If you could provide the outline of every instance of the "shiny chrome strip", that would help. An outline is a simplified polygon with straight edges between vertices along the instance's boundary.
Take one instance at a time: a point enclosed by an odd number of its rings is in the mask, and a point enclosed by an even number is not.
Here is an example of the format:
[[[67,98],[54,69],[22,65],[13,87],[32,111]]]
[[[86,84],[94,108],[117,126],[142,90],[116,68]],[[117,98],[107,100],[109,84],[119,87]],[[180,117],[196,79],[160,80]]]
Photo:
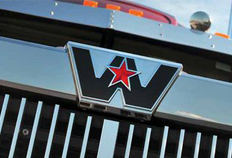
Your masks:
[[[26,98],[22,98],[21,105],[20,103],[20,108],[18,114],[17,120],[14,132],[13,139],[12,141],[10,150],[8,158],[13,158],[14,156],[15,149],[18,137],[19,132],[22,119],[25,106],[26,102]]]
[[[1,112],[0,117],[0,136],[1,134],[2,128],[4,120],[7,107],[9,99],[9,95],[7,93],[4,98],[4,102],[3,103]]]
[[[31,135],[30,141],[29,144],[26,158],[31,158],[32,153],[35,139],[38,125],[41,112],[42,108],[42,106],[43,102],[39,101],[38,104],[36,112],[36,115],[34,121],[32,130]]]
[[[49,135],[47,144],[46,149],[46,150],[44,158],[49,158],[51,147],[54,135],[56,125],[59,109],[59,105],[55,105],[55,107],[54,111],[51,125]]]
[[[232,156],[232,137],[229,141],[228,154],[227,158],[231,158]]]
[[[115,146],[117,138],[119,125],[119,122],[107,120],[104,120],[104,122],[101,135],[100,142],[98,150],[97,158],[113,158],[114,154]]]
[[[167,140],[169,128],[168,126],[165,126],[163,136],[162,145],[161,149],[160,158],[164,158],[165,154]]]
[[[75,115],[76,114],[72,113],[70,115],[69,122],[67,130],[66,139],[65,137],[65,142],[62,155],[62,158],[66,158],[67,156],[68,149],[71,135],[74,121]]]
[[[134,129],[134,125],[130,125],[128,137],[126,149],[125,154],[125,158],[129,158],[131,147],[133,137]]]
[[[143,157],[141,158],[147,158],[149,146],[151,134],[152,129],[151,128],[147,128],[146,136],[144,148],[143,153]]]
[[[198,158],[200,146],[201,137],[201,133],[198,132],[197,134],[195,147],[194,158]]]
[[[217,137],[215,134],[213,137],[211,150],[211,154],[210,158],[214,158],[215,157],[216,149],[217,141]]]
[[[181,158],[182,154],[183,145],[184,141],[185,131],[184,129],[181,129],[180,134],[179,143],[178,147],[177,158]]]
[[[92,120],[92,116],[88,116],[88,117],[85,130],[83,141],[82,146],[80,157],[81,158],[85,158],[85,156],[87,145],[89,134]]]

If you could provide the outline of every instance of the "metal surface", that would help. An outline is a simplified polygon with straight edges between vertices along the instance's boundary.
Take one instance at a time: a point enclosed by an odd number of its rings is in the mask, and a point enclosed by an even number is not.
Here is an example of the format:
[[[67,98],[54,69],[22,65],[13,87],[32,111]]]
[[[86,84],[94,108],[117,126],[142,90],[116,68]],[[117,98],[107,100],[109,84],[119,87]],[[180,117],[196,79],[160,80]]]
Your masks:
[[[17,121],[15,126],[14,133],[10,149],[8,158],[13,158],[14,156],[16,146],[17,142],[20,129],[22,119],[23,115],[26,102],[26,98],[22,98],[19,111],[18,114]]]
[[[71,94],[75,95],[76,94],[70,65],[68,56],[64,49],[57,48],[25,42],[20,41],[16,40],[11,40],[7,38],[0,38],[0,49],[1,47],[0,54],[1,55],[0,62],[1,63],[0,70],[0,80],[17,83],[34,87],[50,90],[56,92],[60,92],[66,94]]]
[[[33,150],[35,139],[38,127],[40,117],[42,108],[42,104],[44,104],[40,101],[39,103],[38,101],[38,106],[37,108],[35,117],[32,130],[31,135],[31,136],[27,152],[26,158],[31,158]]]
[[[204,32],[208,30],[210,28],[211,24],[211,20],[208,14],[204,12],[200,11],[199,11],[197,12],[196,12],[191,16],[190,21],[190,27],[195,30],[204,31]]]
[[[165,126],[164,129],[162,141],[162,145],[160,153],[160,158],[164,158],[165,156],[166,147],[168,135],[169,127],[167,126]]]
[[[144,145],[143,156],[142,158],[147,158],[148,154],[149,144],[150,144],[150,140],[152,129],[151,128],[147,128],[146,136]]]
[[[55,6],[55,1],[50,0],[42,1],[19,1],[16,0],[12,1],[2,1],[1,4],[0,9],[3,10],[11,11],[26,14],[37,16],[50,19],[74,23],[96,27],[104,28],[108,28],[110,15],[112,11],[110,10],[103,9],[99,8],[86,7],[81,5],[72,4],[70,3],[56,2],[58,5],[56,5]]]
[[[232,0],[231,2],[230,11],[229,20],[228,33],[227,33],[231,38],[232,36]]]
[[[210,127],[214,126],[214,127],[227,130],[231,130],[232,121],[230,115],[232,112],[231,106],[232,98],[231,99],[232,84],[215,80],[212,80],[207,78],[199,77],[187,74],[182,74],[178,78],[161,103],[154,116],[190,123],[190,122],[196,124],[205,126]]]
[[[117,51],[110,50],[78,43],[70,42],[67,44],[68,52],[70,57],[70,61],[72,66],[73,74],[76,87],[76,90],[79,101],[92,105],[96,104],[98,105],[105,106],[108,111],[116,113],[119,109],[123,109],[129,110],[132,112],[138,112],[142,114],[147,114],[149,117],[154,112],[162,98],[175,80],[179,74],[182,69],[182,65],[177,63],[140,56],[139,55],[129,54]],[[100,84],[100,81],[104,82],[108,82],[107,78],[106,80],[102,79],[107,77],[101,77],[106,73],[110,66],[109,65],[114,62],[117,57],[123,58],[123,64],[127,60],[133,60],[134,63],[137,70],[135,71],[139,79],[143,78],[143,84],[139,84],[138,86],[134,84],[134,87],[143,87],[131,90],[127,87],[130,91],[129,95],[134,97],[136,93],[139,89],[144,90],[143,93],[146,93],[145,89],[148,89],[148,83],[153,85],[152,81],[158,84],[153,86],[159,87],[159,83],[163,83],[165,79],[160,79],[160,82],[155,82],[153,79],[155,76],[158,78],[156,74],[161,68],[163,66],[174,69],[172,74],[170,76],[170,79],[158,95],[157,99],[153,101],[152,99],[152,103],[151,107],[147,107],[140,103],[136,105],[134,104],[130,104],[128,100],[130,99],[128,95],[126,90],[117,85],[112,88],[115,88],[114,92],[110,92],[110,97],[106,99],[102,99],[98,97],[94,97],[94,94],[83,94],[88,90],[84,89],[86,86],[81,79],[83,73],[89,72],[93,69],[95,76],[93,80],[97,80]],[[85,67],[83,70],[78,67],[77,54],[82,54],[85,53],[90,55],[91,68],[87,65]],[[92,91],[98,94],[98,90],[102,87],[97,87],[91,86]],[[141,99],[148,101],[147,95],[142,98],[141,94],[135,96]],[[156,92],[150,91],[147,93],[156,97]],[[86,59],[82,58],[79,60],[83,61],[85,60],[87,64],[88,58]],[[169,76],[165,74],[165,71],[162,75],[169,78]],[[111,87],[112,77],[111,80],[108,87]],[[79,52],[82,50],[86,50],[88,52]],[[149,70],[146,66],[151,65]],[[85,71],[88,67],[90,71]],[[88,75],[90,81],[91,77],[92,76]],[[101,95],[104,96],[104,93]],[[113,109],[110,111],[109,109]]]
[[[229,140],[228,153],[227,158],[231,158],[232,156],[232,139]]]
[[[3,106],[2,106],[0,118],[0,136],[1,134],[2,128],[5,117],[6,112],[7,108],[7,105],[9,100],[9,96],[7,93],[4,98]]]
[[[13,1],[2,1],[1,4],[0,9],[22,13],[52,19],[85,25],[95,27],[104,28],[108,28],[119,31],[140,36],[178,44],[201,48],[203,49],[215,51],[219,53],[231,55],[232,44],[231,40],[226,39],[206,33],[181,27],[178,27],[167,24],[161,23],[151,20],[134,16],[126,13],[115,11],[115,12],[108,10],[100,8],[96,8],[86,7],[79,5],[68,3],[56,2],[59,4],[55,6],[53,1],[32,1],[34,2],[26,1],[23,2],[15,0]],[[112,24],[112,19],[111,14],[114,14],[113,22]]]
[[[178,147],[177,158],[181,158],[182,156],[183,145],[184,141],[185,131],[184,129],[181,129],[180,134]]]
[[[104,121],[103,128],[102,130],[100,142],[98,150],[97,158],[113,158],[114,154],[115,147],[118,133],[119,123],[115,121],[105,120]]]
[[[72,113],[71,112],[69,122],[66,135],[65,142],[62,155],[62,158],[66,158],[67,156],[68,149],[70,141],[72,130],[74,121],[75,115],[76,114]]]
[[[4,123],[3,130],[0,141],[0,157],[18,157],[18,155],[26,155],[29,149],[34,149],[30,152],[34,153],[28,156],[34,157],[35,156],[44,157],[48,135],[54,134],[54,131],[49,130],[55,123],[51,125],[46,123],[47,121],[56,122],[56,129],[55,136],[49,149],[49,152],[57,157],[69,157],[74,156],[82,158],[89,157],[89,154],[93,155],[93,154],[101,158],[118,157],[123,157],[128,158],[135,155],[139,157],[176,157],[175,152],[164,149],[169,146],[172,141],[173,137],[178,137],[180,128],[176,127],[146,125],[143,123],[137,123],[133,125],[126,121],[118,119],[111,120],[111,119],[96,115],[92,116],[85,112],[75,111],[76,112],[63,108],[59,108],[60,114],[67,114],[67,116],[62,115],[58,115],[58,105],[54,111],[54,104],[50,105],[44,104],[42,109],[42,102],[32,101],[30,97],[22,99],[23,100],[20,104],[21,99],[11,95],[9,99],[10,104],[7,105],[7,113],[17,112],[19,108],[19,114],[14,123],[7,121],[12,116],[7,114]],[[197,153],[205,152],[212,157],[212,152],[219,153],[231,158],[232,150],[232,141],[228,135],[221,134],[217,136],[214,135],[212,143],[212,150],[210,150],[211,143],[208,146],[209,151],[205,151],[205,148],[199,148],[200,143],[204,144],[209,142],[208,140],[200,139],[201,133],[196,133],[191,130],[193,129],[182,129],[180,134],[178,154],[180,150],[180,145],[183,150],[182,157],[186,157],[186,151],[189,151],[188,146],[196,146]],[[30,140],[35,139],[34,143],[29,142],[29,138],[24,135],[19,134],[18,129],[26,127],[24,126],[26,125],[28,129],[32,129],[32,135]],[[196,135],[196,144],[192,141],[183,144],[184,137],[188,139],[190,134]],[[221,148],[216,148],[216,138],[220,139]],[[60,126],[62,128],[64,124],[67,124],[67,130],[59,130]],[[15,147],[9,154],[8,147],[12,146],[13,143]],[[203,133],[202,136],[211,137],[212,135]],[[28,124],[31,118],[35,118],[34,122]],[[74,119],[74,115],[78,117],[83,119]],[[125,145],[121,145],[121,141],[125,141]],[[154,150],[153,145],[160,148]],[[9,130],[10,127],[17,130]],[[0,94],[2,100],[4,95]],[[35,128],[37,123],[39,128]],[[10,135],[14,139],[9,139]],[[178,145],[177,140],[174,144]],[[116,149],[120,149],[120,151],[114,150]],[[72,128],[75,129],[72,133]],[[56,116],[58,116],[57,121],[56,120]],[[30,107],[30,110],[26,109]],[[141,143],[140,145],[136,143]]]
[[[68,54],[62,49],[29,43],[16,40],[11,40],[4,38],[0,38],[0,44],[1,48],[0,53],[1,56],[0,61],[0,85],[24,90],[32,92],[50,95],[54,93],[54,96],[60,97],[61,93],[67,98],[75,100],[76,93],[69,60]],[[181,74],[175,82],[165,97],[154,115],[158,117],[190,123],[203,125],[204,126],[228,130],[232,130],[231,126],[232,122],[230,116],[232,112],[230,103],[232,102],[232,99],[230,95],[232,91],[232,84],[230,83],[209,79],[188,74]],[[151,75],[147,75],[143,78],[141,78],[141,84],[146,85],[145,78]],[[145,65],[141,63],[138,67]],[[97,72],[97,76],[102,73]]]
[[[211,153],[210,158],[215,158],[216,151],[217,143],[217,137],[215,134],[212,139]]]
[[[140,36],[158,40],[163,41],[184,45],[200,48],[213,51],[212,53],[220,53],[225,54],[232,55],[231,51],[229,51],[232,47],[231,43],[232,44],[231,40],[225,39],[200,31],[185,28],[181,27],[176,27],[171,25],[149,20],[142,18],[140,18],[123,13],[119,12],[115,12],[115,15],[113,29],[116,30],[127,33],[138,35]],[[214,47],[211,46],[214,45]]]
[[[52,144],[55,131],[55,127],[56,127],[57,120],[59,109],[59,105],[55,105],[53,116],[50,129],[47,143],[46,150],[44,158],[49,158]]]
[[[133,137],[134,129],[134,125],[130,125],[128,136],[126,148],[125,154],[125,158],[129,158],[130,154],[131,146]]]
[[[194,153],[194,158],[198,158],[199,154],[200,147],[201,137],[201,133],[198,132],[196,138],[195,148]]]
[[[92,118],[90,115],[87,120],[85,131],[82,145],[80,156],[80,158],[85,158],[86,149],[87,147],[87,143],[89,136],[90,129],[92,120]]]

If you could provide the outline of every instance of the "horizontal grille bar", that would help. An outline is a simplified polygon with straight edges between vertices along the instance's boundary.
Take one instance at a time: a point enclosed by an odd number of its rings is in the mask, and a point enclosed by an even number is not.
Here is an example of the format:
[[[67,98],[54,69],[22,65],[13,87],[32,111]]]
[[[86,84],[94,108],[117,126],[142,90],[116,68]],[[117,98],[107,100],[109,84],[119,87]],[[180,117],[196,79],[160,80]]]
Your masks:
[[[152,126],[124,121],[113,120],[99,116],[93,115],[88,115],[87,113],[68,110],[63,108],[58,105],[52,106],[41,101],[37,102],[30,100],[30,98],[18,98],[7,94],[0,97],[0,145],[0,157],[19,157],[34,158],[48,157],[46,158],[60,157],[64,158],[69,157],[92,158],[92,157],[103,158],[129,158],[134,157],[138,158],[167,157],[204,158],[208,157],[213,158],[218,157],[222,158],[224,157],[231,158],[232,150],[232,142],[230,138],[226,138],[214,135],[207,135],[199,131],[198,133],[192,132],[185,129],[176,130],[169,127]]]

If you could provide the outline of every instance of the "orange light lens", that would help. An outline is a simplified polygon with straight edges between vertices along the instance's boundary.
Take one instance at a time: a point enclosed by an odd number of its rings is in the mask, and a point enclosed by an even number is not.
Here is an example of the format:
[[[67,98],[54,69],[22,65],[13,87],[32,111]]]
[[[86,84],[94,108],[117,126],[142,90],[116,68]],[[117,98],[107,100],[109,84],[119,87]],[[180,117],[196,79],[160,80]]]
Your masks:
[[[90,0],[85,0],[83,3],[84,6],[94,7],[98,7],[98,2]]]
[[[109,4],[107,4],[106,7],[107,9],[114,10],[118,10],[118,11],[122,8],[120,6]]]
[[[139,10],[130,9],[129,11],[129,15],[130,14],[140,17],[143,17],[143,12]]]
[[[218,36],[229,39],[231,37],[225,34],[219,33],[215,33],[216,36]]]

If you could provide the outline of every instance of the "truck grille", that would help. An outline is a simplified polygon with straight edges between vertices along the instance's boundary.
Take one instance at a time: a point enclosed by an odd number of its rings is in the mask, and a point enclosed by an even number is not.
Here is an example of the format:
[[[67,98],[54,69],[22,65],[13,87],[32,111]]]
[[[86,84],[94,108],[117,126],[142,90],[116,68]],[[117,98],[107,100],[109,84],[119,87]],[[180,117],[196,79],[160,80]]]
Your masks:
[[[166,126],[161,126],[147,125],[144,123],[136,123],[125,120],[120,120],[89,114],[84,112],[65,109],[58,105],[50,105],[41,101],[37,102],[29,98],[22,98],[5,94],[0,96],[0,157],[3,158],[21,158],[28,157],[39,158],[43,157],[48,158],[66,157],[73,158],[75,157],[86,158],[152,158],[157,157],[164,158],[208,158],[206,157],[215,158],[231,158],[232,154],[232,141],[229,137],[212,135],[206,133],[196,132],[186,129],[177,129]]]

